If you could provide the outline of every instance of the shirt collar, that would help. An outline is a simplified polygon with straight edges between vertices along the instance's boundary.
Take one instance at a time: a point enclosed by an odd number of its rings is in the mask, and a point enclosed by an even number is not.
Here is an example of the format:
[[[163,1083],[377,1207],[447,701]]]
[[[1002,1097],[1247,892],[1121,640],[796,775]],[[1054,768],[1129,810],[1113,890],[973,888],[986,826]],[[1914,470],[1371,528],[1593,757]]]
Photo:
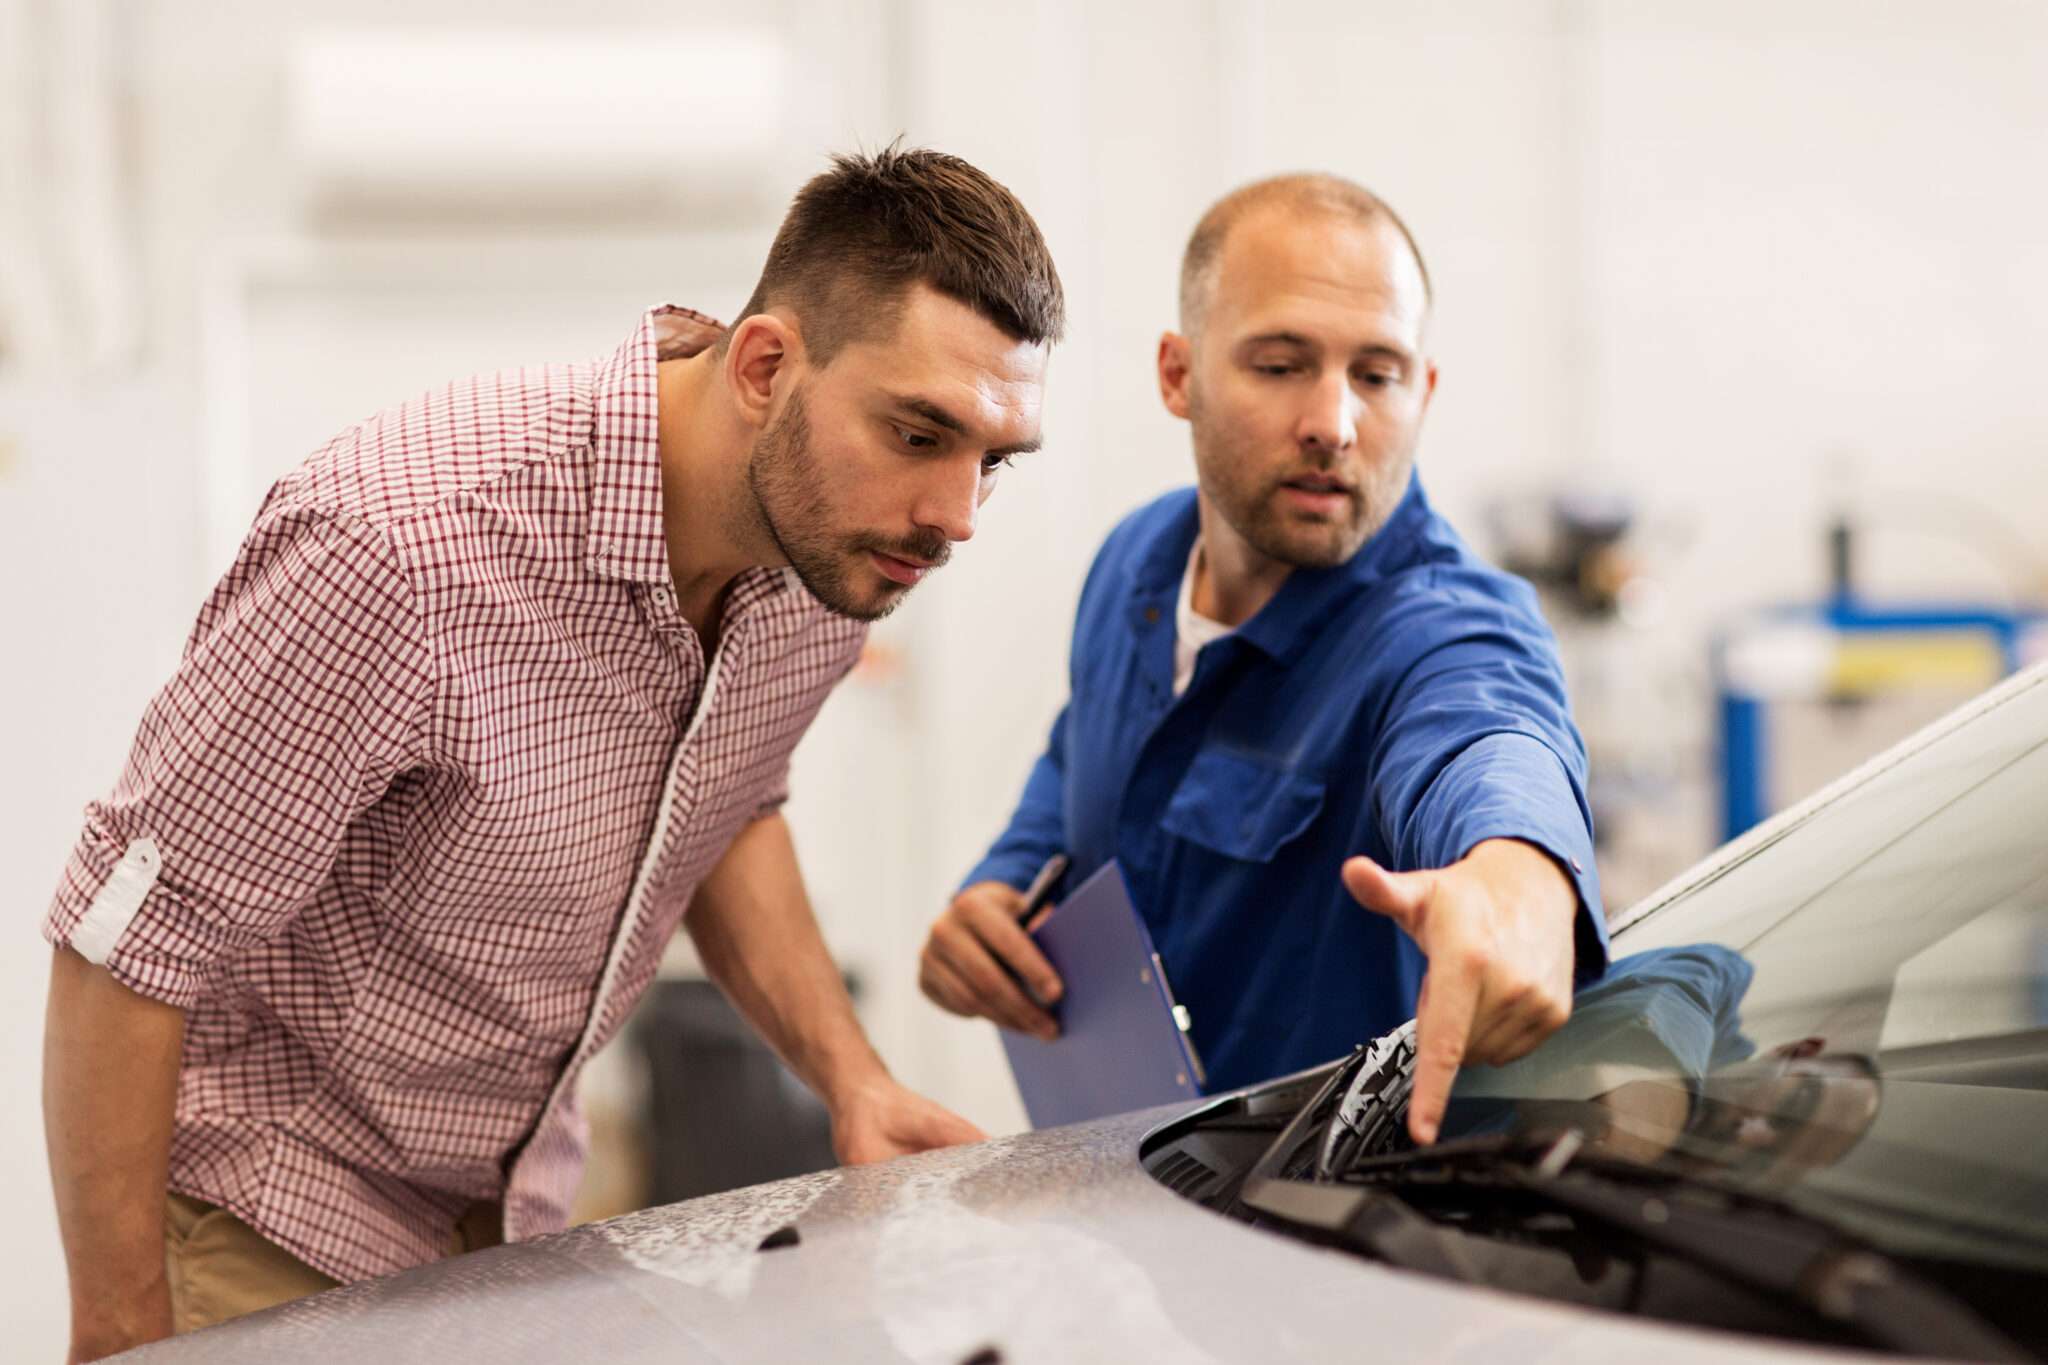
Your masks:
[[[691,310],[664,304],[649,310],[625,343],[598,364],[593,387],[593,478],[586,562],[592,574],[659,585],[669,581],[663,520],[658,435],[657,362],[696,355],[717,341],[725,329],[714,319]]]
[[[1411,471],[1408,486],[1387,521],[1345,563],[1324,569],[1295,569],[1271,600],[1233,635],[1284,664],[1292,660],[1334,616],[1347,596],[1380,580],[1406,560],[1416,535],[1433,515],[1416,472]],[[1176,590],[1186,569],[1199,526],[1198,502],[1190,497],[1183,512],[1134,567],[1134,585],[1142,596]]]

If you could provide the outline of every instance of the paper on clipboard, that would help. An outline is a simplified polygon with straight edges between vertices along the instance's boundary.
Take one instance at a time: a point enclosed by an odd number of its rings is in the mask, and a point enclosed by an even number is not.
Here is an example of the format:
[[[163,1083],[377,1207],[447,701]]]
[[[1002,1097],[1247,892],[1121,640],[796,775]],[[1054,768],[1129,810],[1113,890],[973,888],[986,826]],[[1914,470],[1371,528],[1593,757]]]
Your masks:
[[[1032,934],[1065,988],[1054,1010],[1062,1032],[1051,1044],[1007,1029],[1000,1034],[1033,1128],[1056,1126],[1200,1096],[1200,1069],[1176,1019],[1174,1001],[1148,934],[1131,901],[1119,867],[1113,860],[1087,879]]]

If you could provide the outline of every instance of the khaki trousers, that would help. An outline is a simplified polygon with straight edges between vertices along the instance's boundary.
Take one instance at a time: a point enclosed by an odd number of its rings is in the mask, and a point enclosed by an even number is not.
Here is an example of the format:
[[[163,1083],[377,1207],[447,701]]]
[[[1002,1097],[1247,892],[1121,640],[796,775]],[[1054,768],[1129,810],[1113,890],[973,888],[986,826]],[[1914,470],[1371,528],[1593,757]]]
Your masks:
[[[339,1282],[309,1266],[262,1236],[226,1209],[173,1192],[167,1198],[165,1227],[167,1276],[172,1302],[174,1332],[181,1334],[336,1287]],[[500,1212],[496,1204],[476,1204],[467,1210],[453,1231],[446,1254],[452,1256],[498,1244],[502,1240]]]

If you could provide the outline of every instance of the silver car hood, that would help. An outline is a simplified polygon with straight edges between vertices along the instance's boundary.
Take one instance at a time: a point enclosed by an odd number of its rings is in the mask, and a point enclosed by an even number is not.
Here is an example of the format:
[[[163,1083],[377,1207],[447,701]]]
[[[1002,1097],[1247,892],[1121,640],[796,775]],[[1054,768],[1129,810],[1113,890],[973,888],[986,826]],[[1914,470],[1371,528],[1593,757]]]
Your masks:
[[[1137,1153],[1144,1133],[1177,1112],[1171,1107],[713,1195],[343,1288],[123,1356],[145,1364],[330,1361],[386,1365],[600,1361],[691,1365],[757,1361],[912,1362],[957,1365],[992,1347],[1006,1365],[1100,1361],[1431,1360],[1496,1365],[1505,1360],[1712,1362],[1853,1357],[1775,1342],[1659,1325],[1426,1278],[1310,1246],[1228,1220],[1168,1192],[1141,1169]],[[764,1236],[794,1223],[800,1245],[759,1251]]]

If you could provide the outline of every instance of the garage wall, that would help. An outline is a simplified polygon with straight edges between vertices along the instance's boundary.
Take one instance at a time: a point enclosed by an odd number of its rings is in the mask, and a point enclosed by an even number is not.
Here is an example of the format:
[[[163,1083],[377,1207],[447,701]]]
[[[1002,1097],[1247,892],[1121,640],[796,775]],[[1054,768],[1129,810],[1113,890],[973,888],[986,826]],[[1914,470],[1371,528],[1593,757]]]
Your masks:
[[[1674,583],[1696,612],[1819,586],[1824,563],[1814,529],[1825,509],[1844,500],[1866,512],[1874,531],[1868,557],[1872,589],[1921,594],[1940,589],[2009,601],[2016,586],[2044,590],[2043,560],[2020,549],[2042,504],[2048,425],[2034,372],[2048,342],[2048,236],[2029,227],[2048,205],[2035,167],[2048,134],[2048,11],[2032,4],[1980,3],[1940,11],[1913,4],[1614,5],[1600,7],[1587,65],[1593,94],[1586,212],[1592,351],[1585,376],[1596,457],[1663,504],[1689,509],[1695,538]]]

